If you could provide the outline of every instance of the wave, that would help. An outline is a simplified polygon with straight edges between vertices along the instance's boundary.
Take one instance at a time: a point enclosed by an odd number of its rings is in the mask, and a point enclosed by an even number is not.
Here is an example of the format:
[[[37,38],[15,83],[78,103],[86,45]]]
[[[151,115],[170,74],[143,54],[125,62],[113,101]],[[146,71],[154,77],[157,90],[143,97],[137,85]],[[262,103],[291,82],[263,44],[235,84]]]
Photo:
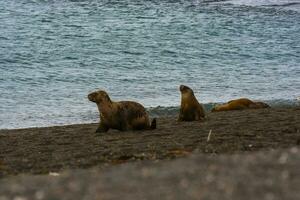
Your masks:
[[[291,3],[277,4],[272,4],[267,6],[276,6],[274,7],[279,6],[284,6],[282,7],[289,6],[300,5],[300,2],[291,2]]]
[[[300,5],[300,2],[297,0],[228,0],[230,1],[226,1],[226,3],[238,4],[241,5],[256,6],[281,7],[297,6]]]

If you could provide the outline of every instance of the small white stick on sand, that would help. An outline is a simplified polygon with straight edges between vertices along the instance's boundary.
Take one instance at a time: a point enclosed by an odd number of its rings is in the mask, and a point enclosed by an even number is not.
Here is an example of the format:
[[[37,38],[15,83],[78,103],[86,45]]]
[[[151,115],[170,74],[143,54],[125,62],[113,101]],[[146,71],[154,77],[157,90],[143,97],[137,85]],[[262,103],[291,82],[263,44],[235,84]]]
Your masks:
[[[210,130],[207,138],[207,142],[211,141],[210,140],[211,135],[212,131],[213,130]]]
[[[56,172],[49,172],[49,175],[52,176],[59,176],[60,174]]]

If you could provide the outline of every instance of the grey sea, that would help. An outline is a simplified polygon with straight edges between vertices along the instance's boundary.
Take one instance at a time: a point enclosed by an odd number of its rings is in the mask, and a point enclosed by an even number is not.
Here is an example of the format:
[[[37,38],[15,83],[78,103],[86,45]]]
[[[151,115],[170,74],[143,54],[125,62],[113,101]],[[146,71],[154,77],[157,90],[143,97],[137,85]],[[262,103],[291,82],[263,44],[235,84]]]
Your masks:
[[[105,89],[113,100],[133,100],[141,103],[155,114],[175,113],[180,102],[179,84],[185,84],[192,87],[199,101],[205,104],[207,108],[215,102],[224,102],[234,98],[245,97],[269,102],[273,105],[284,103],[296,104],[300,94],[300,0],[245,0],[215,1],[191,0],[180,1],[174,0],[111,0],[0,0],[0,129],[48,126],[66,124],[94,122],[98,121],[98,112],[95,104],[88,101],[86,97],[88,93],[97,89]]]

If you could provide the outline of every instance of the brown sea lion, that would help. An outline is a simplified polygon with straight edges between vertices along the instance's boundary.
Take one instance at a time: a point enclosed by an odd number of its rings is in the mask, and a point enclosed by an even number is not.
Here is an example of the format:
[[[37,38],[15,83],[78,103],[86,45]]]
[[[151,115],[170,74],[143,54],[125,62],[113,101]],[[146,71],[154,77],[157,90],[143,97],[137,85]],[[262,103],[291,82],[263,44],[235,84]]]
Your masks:
[[[266,108],[270,107],[269,105],[263,102],[255,102],[250,100],[250,99],[245,98],[242,98],[238,99],[232,100],[224,104],[215,106],[212,110],[212,112],[225,111],[235,110],[252,109]]]
[[[205,118],[205,111],[203,107],[197,100],[192,89],[184,85],[180,85],[179,90],[180,88],[181,96],[181,102],[180,113],[178,119],[178,121],[192,121],[201,120]]]
[[[156,129],[156,119],[154,118],[150,125],[150,121],[147,113],[144,107],[140,104],[136,102],[131,101],[127,101],[113,102],[105,91],[100,90],[91,93],[88,95],[88,99],[93,102],[97,104],[100,115],[100,121],[99,126],[96,131],[97,133],[106,132],[110,129],[116,129],[122,131],[131,130]]]

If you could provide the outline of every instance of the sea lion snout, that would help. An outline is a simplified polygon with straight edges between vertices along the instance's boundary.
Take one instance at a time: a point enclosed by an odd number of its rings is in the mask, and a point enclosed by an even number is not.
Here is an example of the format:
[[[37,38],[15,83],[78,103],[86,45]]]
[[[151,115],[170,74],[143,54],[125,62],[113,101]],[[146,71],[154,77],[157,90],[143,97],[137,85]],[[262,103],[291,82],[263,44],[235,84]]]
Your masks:
[[[261,102],[254,102],[255,104],[254,108],[270,108],[270,107],[267,103]]]
[[[110,102],[110,99],[108,95],[105,91],[101,90],[93,92],[89,94],[88,95],[88,99],[93,102],[97,103],[106,102]]]
[[[179,90],[182,91],[183,90],[185,86],[184,85],[180,85]]]
[[[89,101],[96,102],[96,97],[95,99],[96,95],[94,91],[93,93],[88,94],[87,99],[88,97]]]
[[[179,90],[182,92],[189,90],[191,90],[188,86],[182,85],[180,85]]]

